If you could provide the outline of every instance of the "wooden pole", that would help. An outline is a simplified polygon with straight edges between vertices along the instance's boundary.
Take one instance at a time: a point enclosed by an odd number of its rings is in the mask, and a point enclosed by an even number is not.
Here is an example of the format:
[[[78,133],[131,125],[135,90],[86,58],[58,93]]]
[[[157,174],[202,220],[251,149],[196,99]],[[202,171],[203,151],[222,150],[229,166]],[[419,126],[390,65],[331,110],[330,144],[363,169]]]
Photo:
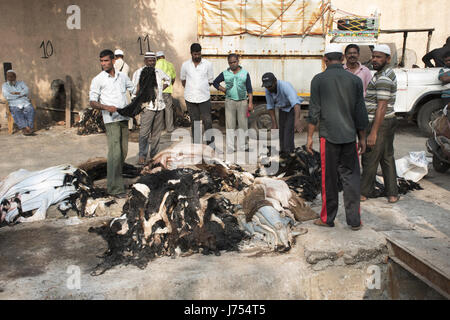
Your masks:
[[[71,126],[71,111],[72,107],[71,104],[72,88],[72,84],[70,76],[66,76],[65,86],[66,98],[65,117],[65,124],[66,128],[70,128]]]

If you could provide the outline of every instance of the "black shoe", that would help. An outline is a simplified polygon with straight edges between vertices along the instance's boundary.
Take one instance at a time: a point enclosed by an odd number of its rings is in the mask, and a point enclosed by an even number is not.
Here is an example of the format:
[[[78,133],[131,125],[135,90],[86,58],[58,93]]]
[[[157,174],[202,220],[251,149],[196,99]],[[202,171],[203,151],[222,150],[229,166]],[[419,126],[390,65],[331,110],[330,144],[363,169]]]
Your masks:
[[[358,226],[353,226],[350,228],[354,231],[357,231],[361,229],[363,225],[361,224]]]

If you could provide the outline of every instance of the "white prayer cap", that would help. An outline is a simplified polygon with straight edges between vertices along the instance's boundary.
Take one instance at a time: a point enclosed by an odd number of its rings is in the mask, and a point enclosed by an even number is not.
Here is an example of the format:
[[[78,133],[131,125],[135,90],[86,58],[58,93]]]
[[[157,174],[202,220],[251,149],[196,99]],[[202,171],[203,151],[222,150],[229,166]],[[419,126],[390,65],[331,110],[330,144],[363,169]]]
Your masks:
[[[342,53],[342,45],[335,43],[331,43],[327,45],[326,44],[324,55],[330,53],[335,53],[333,52]]]
[[[8,73],[12,73],[16,74],[17,73],[13,70],[11,69],[6,72]]]
[[[374,52],[376,51],[384,53],[387,55],[391,55],[391,51],[389,46],[385,44],[381,44],[379,45],[375,45],[373,50]]]
[[[144,58],[155,58],[156,56],[154,52],[146,52],[144,56]]]
[[[114,55],[118,56],[116,55],[122,55],[123,57],[124,53],[122,50],[118,49],[116,51],[115,49]]]
[[[164,56],[164,52],[163,51],[159,51],[156,53],[156,57],[160,57]]]

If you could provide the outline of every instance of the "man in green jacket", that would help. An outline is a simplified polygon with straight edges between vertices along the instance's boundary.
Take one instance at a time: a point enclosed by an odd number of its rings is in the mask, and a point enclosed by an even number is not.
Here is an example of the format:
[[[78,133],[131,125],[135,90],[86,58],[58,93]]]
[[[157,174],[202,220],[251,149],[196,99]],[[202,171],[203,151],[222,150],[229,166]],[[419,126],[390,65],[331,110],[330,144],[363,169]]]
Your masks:
[[[238,150],[242,151],[246,150],[246,144],[243,140],[248,129],[247,112],[253,111],[253,94],[250,76],[248,72],[239,65],[239,59],[236,53],[232,53],[228,55],[228,60],[229,68],[218,75],[212,84],[216,89],[226,94],[225,105],[226,127],[227,153],[231,153],[235,150],[234,145],[234,141],[236,125],[236,119],[238,123],[238,129],[243,129],[238,131]],[[220,82],[225,82],[226,87],[221,87]]]
[[[171,78],[171,82],[169,86],[163,91],[163,98],[165,105],[165,126],[168,133],[170,133],[174,130],[174,126],[173,119],[174,119],[173,112],[173,98],[172,100],[173,87],[176,77],[176,72],[173,64],[165,59],[164,51],[158,51],[156,54],[157,61],[155,67],[161,70],[165,73]]]

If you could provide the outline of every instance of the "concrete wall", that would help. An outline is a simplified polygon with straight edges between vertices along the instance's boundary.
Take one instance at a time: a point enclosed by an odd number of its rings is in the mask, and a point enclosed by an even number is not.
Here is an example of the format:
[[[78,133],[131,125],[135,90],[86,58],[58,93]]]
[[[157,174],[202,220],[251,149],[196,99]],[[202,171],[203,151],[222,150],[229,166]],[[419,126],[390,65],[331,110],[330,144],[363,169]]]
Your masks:
[[[0,0],[0,38],[2,42],[0,49],[0,62],[11,62],[18,75],[18,79],[23,80],[27,83],[38,105],[49,102],[51,95],[50,84],[55,79],[64,79],[69,74],[73,79],[75,109],[85,108],[88,104],[88,95],[90,83],[93,77],[101,71],[98,56],[101,50],[107,48],[113,49],[120,48],[125,51],[125,61],[129,64],[131,71],[130,77],[135,70],[143,65],[143,60],[138,39],[148,36],[151,51],[164,50],[169,61],[173,62],[178,73],[183,61],[190,57],[189,45],[196,40],[196,13],[195,0],[175,0],[167,1],[145,0],[41,0],[37,1],[23,0],[10,1]],[[78,5],[81,10],[81,29],[68,30],[66,22],[70,15],[65,12],[72,3]],[[52,41],[53,55],[46,59],[42,58],[44,51],[40,46],[42,42]],[[177,81],[175,87],[175,96],[182,96],[181,82]],[[142,41],[143,52],[147,51],[147,42]]]
[[[76,110],[87,107],[90,81],[101,70],[98,58],[99,52],[105,48],[121,48],[125,53],[125,60],[130,66],[132,72],[143,64],[138,39],[148,35],[150,50],[164,50],[168,59],[174,63],[178,73],[183,61],[190,58],[188,46],[197,39],[195,0],[57,0],[18,0],[12,1],[0,0],[0,38],[2,42],[0,49],[0,62],[11,62],[18,75],[18,79],[24,80],[29,86],[33,97],[39,106],[49,103],[51,96],[50,84],[56,79],[65,79],[66,75],[70,75],[74,84],[74,101]],[[440,47],[450,33],[450,23],[446,14],[447,0],[434,0],[432,7],[428,1],[414,0],[397,0],[389,2],[382,0],[365,1],[333,0],[333,4],[340,9],[368,16],[377,7],[382,13],[381,24],[383,29],[435,27],[431,48]],[[408,47],[417,53],[418,63],[422,67],[421,58],[425,52],[426,34],[411,34],[408,40]],[[81,8],[81,29],[69,30],[66,23],[70,15],[66,13],[68,6],[74,4]],[[382,35],[381,41],[396,43],[399,49],[402,45],[402,34],[396,35]],[[44,52],[40,45],[51,41],[54,53],[48,58],[42,58]],[[182,100],[183,91],[179,80],[175,85],[174,97]]]

